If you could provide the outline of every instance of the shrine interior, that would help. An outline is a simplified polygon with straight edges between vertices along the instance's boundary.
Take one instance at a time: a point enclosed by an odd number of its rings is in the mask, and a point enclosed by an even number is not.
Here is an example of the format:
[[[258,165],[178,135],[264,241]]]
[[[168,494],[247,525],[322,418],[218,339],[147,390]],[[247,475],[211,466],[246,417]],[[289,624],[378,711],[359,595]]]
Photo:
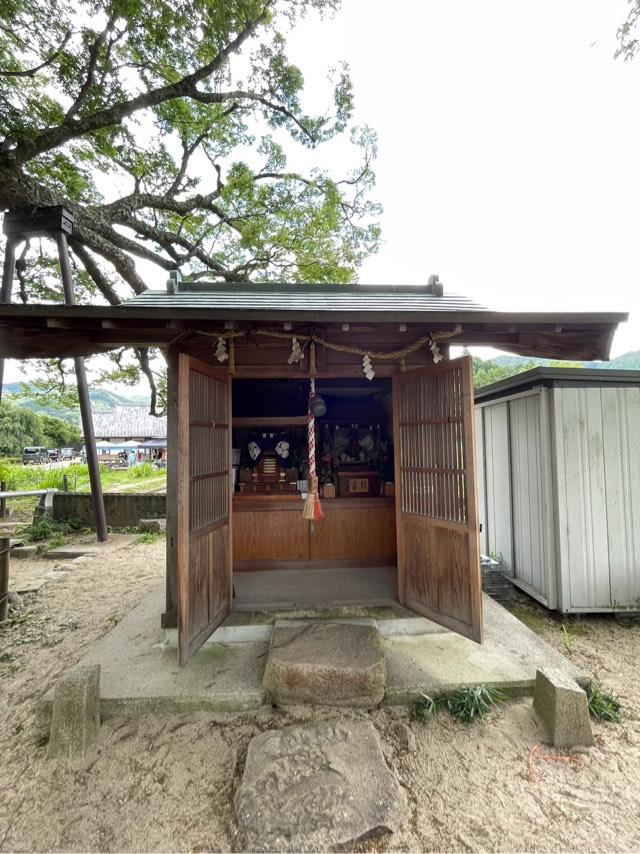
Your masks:
[[[317,379],[313,402],[316,469],[323,517],[317,521],[303,518],[304,499],[310,486],[308,417],[310,380],[236,379],[232,385],[233,507],[233,529],[236,608],[321,604],[322,599],[339,605],[358,600],[387,602],[396,598],[395,503],[391,383],[390,379]]]

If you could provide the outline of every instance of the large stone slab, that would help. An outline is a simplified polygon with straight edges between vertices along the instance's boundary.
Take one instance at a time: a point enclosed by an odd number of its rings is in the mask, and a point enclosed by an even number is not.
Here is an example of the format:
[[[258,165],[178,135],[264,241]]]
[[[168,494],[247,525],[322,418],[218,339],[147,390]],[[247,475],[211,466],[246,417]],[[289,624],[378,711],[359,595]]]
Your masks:
[[[154,519],[140,519],[137,526],[140,533],[158,533],[158,534],[166,532],[166,518],[158,518]]]
[[[11,558],[18,559],[34,559],[38,557],[39,551],[38,546],[34,545],[29,545],[27,546],[22,545],[18,546],[12,547],[11,552]]]
[[[81,557],[88,556],[93,557],[99,553],[97,549],[89,547],[70,545],[61,547],[53,548],[44,553],[43,556],[49,559],[65,559],[72,560]]]
[[[47,758],[83,759],[96,740],[98,735],[100,724],[100,700],[99,693],[100,665],[86,665],[76,667],[59,679],[54,689],[53,708]]]
[[[276,620],[273,630],[269,655],[266,665],[263,685],[276,705],[308,704],[373,708],[384,699],[386,669],[382,641],[375,625],[328,622],[291,623]]]
[[[590,746],[595,743],[591,726],[586,693],[576,682],[559,671],[549,668],[537,671],[534,692],[533,706],[546,729],[551,743],[558,748],[572,748],[578,746]]]
[[[406,821],[408,812],[404,795],[397,781],[386,765],[377,734],[371,722],[335,720],[308,727],[294,726],[262,733],[250,742],[242,780],[237,790],[234,802],[238,823],[246,838],[246,851],[306,851],[351,850],[357,841],[372,836],[392,833]]]

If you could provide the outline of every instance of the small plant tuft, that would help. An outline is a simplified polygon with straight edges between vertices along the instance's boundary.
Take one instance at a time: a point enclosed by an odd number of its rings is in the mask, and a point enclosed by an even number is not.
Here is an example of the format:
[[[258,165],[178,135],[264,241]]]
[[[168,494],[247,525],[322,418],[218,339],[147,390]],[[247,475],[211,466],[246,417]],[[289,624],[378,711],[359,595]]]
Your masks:
[[[137,538],[136,542],[140,544],[152,544],[158,541],[161,535],[155,532],[145,532],[140,534]]]
[[[151,462],[143,462],[131,467],[128,471],[128,478],[133,479],[141,479],[151,477],[157,474],[157,471]]]
[[[461,688],[453,693],[431,695],[421,694],[412,706],[412,717],[424,723],[434,718],[441,709],[447,709],[452,716],[466,723],[485,717],[492,708],[504,702],[506,698],[500,691],[483,686]]]
[[[562,625],[563,633],[563,644],[568,655],[572,655],[574,651],[574,642],[573,638],[568,630],[566,625]]]
[[[66,538],[61,531],[54,534],[48,542],[47,547],[49,549],[55,549],[64,546],[67,542]]]
[[[42,541],[47,539],[54,533],[55,527],[48,519],[42,519],[21,530],[21,532],[34,542]]]
[[[587,697],[589,711],[591,716],[598,719],[613,723],[620,723],[622,707],[619,699],[612,694],[604,690],[593,681],[589,681],[585,686],[585,690]]]
[[[435,717],[439,710],[446,706],[446,698],[442,695],[436,695],[432,696],[422,693],[414,703],[411,710],[412,715],[415,719],[425,723]]]
[[[491,709],[505,701],[505,695],[498,690],[482,686],[476,686],[459,689],[447,697],[447,708],[454,717],[465,723],[469,723],[476,719],[485,717]]]

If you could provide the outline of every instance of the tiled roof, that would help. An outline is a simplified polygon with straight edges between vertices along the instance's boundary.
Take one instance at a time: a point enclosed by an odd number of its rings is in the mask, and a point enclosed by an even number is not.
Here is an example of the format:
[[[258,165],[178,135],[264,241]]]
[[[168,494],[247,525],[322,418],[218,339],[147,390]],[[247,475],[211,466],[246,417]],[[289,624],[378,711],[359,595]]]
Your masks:
[[[167,421],[166,416],[153,416],[149,414],[147,406],[119,405],[111,413],[93,413],[94,431],[97,439],[122,438],[140,439],[145,438],[167,438]]]
[[[174,294],[166,290],[150,289],[124,303],[127,308],[141,308],[194,309],[230,311],[263,312],[283,311],[295,313],[372,312],[383,314],[391,312],[482,312],[488,309],[467,297],[445,292],[439,296],[424,286],[313,285],[280,285],[241,283],[234,285],[206,285],[181,283]]]

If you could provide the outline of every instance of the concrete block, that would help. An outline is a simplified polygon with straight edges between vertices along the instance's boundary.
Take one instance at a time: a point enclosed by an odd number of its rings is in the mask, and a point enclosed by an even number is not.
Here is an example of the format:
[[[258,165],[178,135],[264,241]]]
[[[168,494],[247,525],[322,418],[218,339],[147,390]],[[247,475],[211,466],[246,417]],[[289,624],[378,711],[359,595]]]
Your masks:
[[[34,545],[28,546],[17,546],[12,548],[10,554],[12,559],[35,559],[38,555],[38,546]]]
[[[386,671],[382,640],[375,626],[349,623],[317,622],[289,624],[284,620],[275,622],[263,684],[276,705],[301,704],[373,708],[384,699]]]
[[[574,680],[558,670],[547,668],[536,671],[533,705],[535,710],[547,731],[550,743],[559,748],[571,748],[579,746],[590,746],[595,743],[592,731],[586,694]]]
[[[166,532],[166,519],[140,519],[137,526],[139,531],[142,533],[162,533]]]
[[[62,677],[57,683],[54,689],[50,736],[46,758],[53,759],[83,759],[97,739],[100,725],[100,697],[99,693],[100,673],[100,665],[91,665],[77,666]]]

